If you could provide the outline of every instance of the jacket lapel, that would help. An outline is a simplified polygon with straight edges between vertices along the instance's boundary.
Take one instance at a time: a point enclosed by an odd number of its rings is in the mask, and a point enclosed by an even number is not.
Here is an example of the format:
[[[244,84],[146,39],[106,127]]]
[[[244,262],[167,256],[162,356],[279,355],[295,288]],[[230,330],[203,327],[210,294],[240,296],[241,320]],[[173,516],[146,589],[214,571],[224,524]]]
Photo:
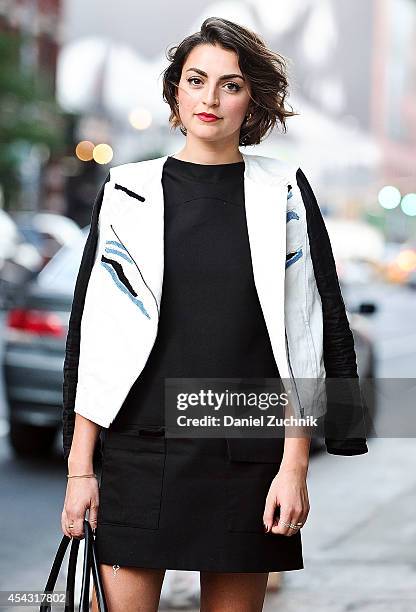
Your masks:
[[[287,182],[284,176],[279,176],[278,171],[272,175],[259,167],[255,159],[251,156],[247,156],[243,154],[246,165],[245,182],[245,204],[253,273],[256,287],[279,373],[282,378],[289,377],[289,373],[286,355],[285,330],[285,275],[286,239]]]
[[[164,266],[164,197],[161,179],[162,175],[163,165],[168,157],[167,156],[144,162],[147,166],[143,177],[137,170],[141,167],[136,164],[130,164],[119,167],[116,182],[145,200],[130,196],[121,190],[114,190],[113,197],[113,225],[120,238],[132,254],[143,278],[143,282],[148,286],[148,295],[153,293],[153,301],[157,303],[156,324],[160,308],[162,290]]]

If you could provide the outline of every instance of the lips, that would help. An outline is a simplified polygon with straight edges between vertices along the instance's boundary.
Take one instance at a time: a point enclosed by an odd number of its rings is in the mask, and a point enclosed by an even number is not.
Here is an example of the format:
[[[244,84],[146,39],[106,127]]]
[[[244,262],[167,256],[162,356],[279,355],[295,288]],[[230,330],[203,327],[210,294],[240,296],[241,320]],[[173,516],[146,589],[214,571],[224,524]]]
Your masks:
[[[196,115],[202,120],[205,121],[216,121],[220,118],[212,114],[200,113]]]

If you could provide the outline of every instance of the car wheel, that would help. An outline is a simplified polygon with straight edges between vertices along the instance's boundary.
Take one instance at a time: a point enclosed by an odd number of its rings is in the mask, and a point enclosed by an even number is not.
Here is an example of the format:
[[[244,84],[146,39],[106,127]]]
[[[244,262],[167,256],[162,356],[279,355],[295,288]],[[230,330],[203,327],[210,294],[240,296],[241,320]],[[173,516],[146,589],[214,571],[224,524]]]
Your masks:
[[[49,455],[53,448],[55,439],[56,431],[56,427],[40,427],[14,422],[10,422],[9,439],[11,445],[16,455],[23,457],[45,456]]]

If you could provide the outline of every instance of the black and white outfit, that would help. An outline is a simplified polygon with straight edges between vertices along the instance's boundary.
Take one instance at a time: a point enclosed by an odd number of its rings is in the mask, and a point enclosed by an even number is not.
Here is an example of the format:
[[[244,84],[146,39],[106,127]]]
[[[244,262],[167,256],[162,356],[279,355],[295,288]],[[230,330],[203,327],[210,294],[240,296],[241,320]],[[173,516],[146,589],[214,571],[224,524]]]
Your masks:
[[[261,572],[303,569],[301,530],[290,536],[265,534],[262,519],[266,495],[282,460],[284,439],[167,438],[164,434],[164,378],[276,378],[280,376],[253,274],[245,197],[245,161],[216,165],[195,164],[167,156],[163,163],[162,182],[164,203],[163,234],[163,292],[156,296],[158,323],[157,333],[144,365],[111,422],[102,429],[102,449],[103,457],[97,532],[99,562],[112,565],[227,572]],[[323,244],[318,244],[321,217],[309,210],[309,243],[324,315],[325,371],[331,375],[357,376],[354,348],[349,327],[338,314],[346,314],[334,269],[330,277],[319,259]],[[86,245],[75,292],[66,356],[64,391],[64,455],[68,456],[72,435],[69,412],[75,401],[82,307],[92,266],[97,263],[97,225],[105,185],[95,203],[89,240]],[[118,285],[120,297],[130,285],[120,267],[114,257],[118,251],[127,262],[131,254],[118,234],[106,242],[106,254],[101,256],[102,267]],[[366,439],[333,440],[326,438],[328,453],[351,455],[367,452]],[[153,312],[132,288],[129,298],[149,319]],[[305,204],[310,186],[300,169],[295,176]],[[302,249],[286,258],[288,268],[302,256]],[[135,198],[140,195],[116,183],[116,188]],[[341,301],[341,310],[334,316],[334,296]],[[345,341],[331,345],[336,335]],[[140,344],[140,337],[131,340]]]

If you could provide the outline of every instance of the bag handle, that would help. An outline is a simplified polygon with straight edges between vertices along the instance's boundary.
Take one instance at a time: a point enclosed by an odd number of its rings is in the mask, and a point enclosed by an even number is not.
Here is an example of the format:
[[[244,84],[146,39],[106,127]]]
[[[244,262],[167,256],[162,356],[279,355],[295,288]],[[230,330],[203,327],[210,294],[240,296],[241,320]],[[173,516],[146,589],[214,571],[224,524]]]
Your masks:
[[[83,574],[82,579],[79,612],[89,612],[89,598],[90,576],[92,569],[93,580],[99,608],[100,612],[108,612],[104,591],[100,575],[97,556],[95,538],[88,520],[84,519],[84,535],[85,543],[83,565]],[[74,602],[75,580],[76,568],[80,539],[76,538],[70,538],[64,534],[59,546],[45,587],[44,592],[53,592],[66,551],[70,542],[72,541],[70,552],[66,585],[67,597],[65,608],[65,612],[74,612]],[[40,607],[40,612],[51,612],[53,606],[48,602],[43,602]]]

